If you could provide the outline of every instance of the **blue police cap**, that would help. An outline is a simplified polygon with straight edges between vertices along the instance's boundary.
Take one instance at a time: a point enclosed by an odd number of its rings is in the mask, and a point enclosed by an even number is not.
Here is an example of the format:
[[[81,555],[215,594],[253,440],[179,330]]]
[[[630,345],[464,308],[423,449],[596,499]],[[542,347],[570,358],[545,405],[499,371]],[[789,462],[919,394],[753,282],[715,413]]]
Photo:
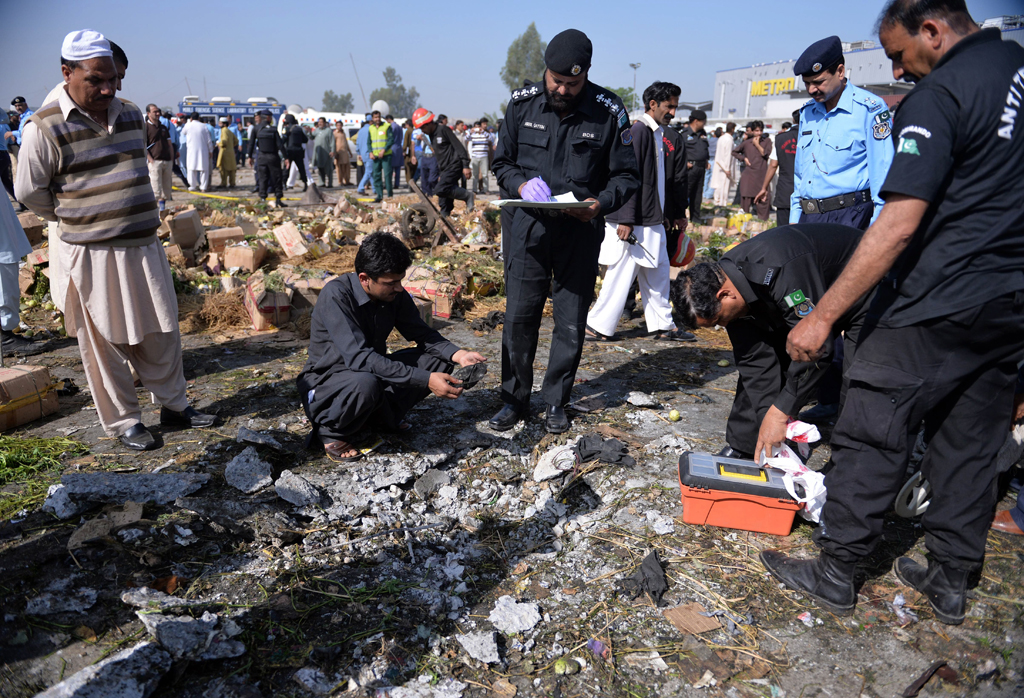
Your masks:
[[[794,66],[794,72],[797,76],[817,74],[837,63],[843,57],[842,44],[838,36],[831,36],[814,43],[807,48],[797,60]]]
[[[553,72],[565,76],[576,76],[588,70],[591,64],[592,52],[592,43],[584,33],[575,29],[568,29],[558,34],[552,38],[548,45],[544,56],[546,67]]]

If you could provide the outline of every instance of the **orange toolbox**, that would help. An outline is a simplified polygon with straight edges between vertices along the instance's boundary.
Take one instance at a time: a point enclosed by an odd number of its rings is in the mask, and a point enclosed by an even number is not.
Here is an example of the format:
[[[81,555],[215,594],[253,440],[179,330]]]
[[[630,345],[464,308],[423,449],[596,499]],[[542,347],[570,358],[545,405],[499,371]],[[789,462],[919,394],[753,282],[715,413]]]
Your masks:
[[[716,526],[785,536],[790,534],[796,512],[802,507],[788,493],[783,483],[783,472],[772,468],[762,467],[754,462],[699,452],[687,452],[680,457],[678,469],[683,509],[683,521],[688,524]]]

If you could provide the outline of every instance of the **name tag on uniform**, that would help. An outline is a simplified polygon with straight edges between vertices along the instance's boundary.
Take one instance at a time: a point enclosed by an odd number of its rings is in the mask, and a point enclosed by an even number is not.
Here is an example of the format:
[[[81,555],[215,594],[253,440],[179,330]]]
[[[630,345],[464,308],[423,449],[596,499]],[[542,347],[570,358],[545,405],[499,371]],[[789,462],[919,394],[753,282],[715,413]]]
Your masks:
[[[596,140],[600,140],[600,134],[593,132],[580,132],[580,137],[588,139]]]
[[[526,121],[522,123],[524,127],[530,128],[543,131],[546,131],[546,124],[539,123],[535,123],[530,121]]]

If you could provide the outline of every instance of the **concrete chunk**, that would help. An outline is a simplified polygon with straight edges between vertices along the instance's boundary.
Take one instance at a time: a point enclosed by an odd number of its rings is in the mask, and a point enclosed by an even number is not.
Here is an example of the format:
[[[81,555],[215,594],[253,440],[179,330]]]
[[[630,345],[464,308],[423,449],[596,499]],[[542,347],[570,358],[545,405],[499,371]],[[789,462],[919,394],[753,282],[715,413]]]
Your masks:
[[[270,485],[273,481],[273,470],[271,465],[261,459],[254,446],[249,446],[228,463],[225,472],[225,478],[228,484],[246,493],[251,493]]]
[[[120,473],[74,473],[62,475],[61,481],[71,500],[105,502],[121,504],[128,502],[166,504],[198,490],[209,481],[211,475],[196,473],[159,473],[155,474],[137,473],[124,474]]]
[[[148,613],[139,611],[137,615],[151,636],[175,659],[197,659],[201,660],[220,659],[239,656],[245,653],[244,643],[229,639],[230,635],[237,634],[237,625],[232,622],[228,625],[222,625],[217,615],[206,611],[199,620],[188,616],[167,616],[157,613]]]
[[[517,603],[512,596],[507,595],[499,598],[496,603],[494,608],[489,615],[488,620],[503,633],[510,634],[525,632],[531,629],[541,620],[538,603]]]
[[[52,513],[60,519],[65,520],[77,516],[83,509],[81,506],[71,501],[66,488],[63,484],[50,485],[47,492],[47,496],[42,506],[44,512]]]
[[[36,696],[36,698],[146,698],[154,692],[160,679],[170,668],[172,661],[170,655],[155,643],[147,642],[116,653],[97,663],[84,669]]]
[[[322,503],[323,495],[322,491],[304,478],[293,473],[289,470],[284,470],[275,484],[275,490],[279,497],[297,506],[318,505]]]
[[[413,489],[420,498],[425,501],[432,494],[441,487],[450,484],[451,479],[448,473],[434,469],[428,469],[414,484]]]
[[[63,613],[81,613],[95,605],[98,593],[95,589],[81,588],[72,593],[64,591],[57,593],[45,592],[27,602],[25,610],[25,614],[41,616]]]
[[[495,663],[500,661],[496,640],[496,633],[493,631],[481,631],[462,635],[456,635],[457,640],[471,657],[480,661],[487,663]]]

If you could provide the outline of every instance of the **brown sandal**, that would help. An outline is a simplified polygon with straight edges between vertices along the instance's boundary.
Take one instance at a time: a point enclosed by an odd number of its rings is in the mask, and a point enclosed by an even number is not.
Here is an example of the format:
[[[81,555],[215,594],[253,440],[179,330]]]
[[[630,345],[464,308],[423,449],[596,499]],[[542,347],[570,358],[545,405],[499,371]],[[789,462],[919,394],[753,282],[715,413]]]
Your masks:
[[[324,446],[328,458],[334,462],[340,463],[357,461],[363,457],[363,453],[355,446],[344,441],[338,440],[325,443]],[[346,456],[340,455],[354,451],[354,455]]]

